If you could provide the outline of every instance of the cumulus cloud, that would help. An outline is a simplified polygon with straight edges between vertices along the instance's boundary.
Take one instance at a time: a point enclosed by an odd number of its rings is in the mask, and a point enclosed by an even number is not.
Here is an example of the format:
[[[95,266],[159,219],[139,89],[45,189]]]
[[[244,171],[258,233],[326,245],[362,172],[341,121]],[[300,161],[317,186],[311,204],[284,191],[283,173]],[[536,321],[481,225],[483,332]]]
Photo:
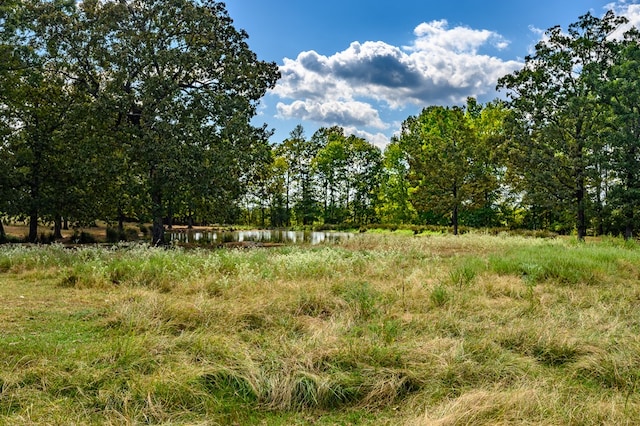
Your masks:
[[[311,120],[324,123],[340,123],[358,126],[362,126],[373,127],[379,129],[383,129],[388,127],[380,118],[377,111],[369,104],[362,102],[354,101],[344,102],[331,100],[323,102],[316,102],[312,100],[297,100],[290,104],[278,103],[277,108],[278,114],[283,117],[292,118],[297,118],[303,120]]]
[[[625,32],[632,27],[636,27],[640,28],[640,4],[630,3],[627,1],[620,1],[620,2],[608,4],[606,7],[607,9],[612,10],[618,15],[624,16],[628,19],[629,23],[616,32],[612,37],[618,38],[622,38],[624,33]]]
[[[414,31],[415,38],[409,46],[394,46],[381,41],[352,42],[348,48],[331,56],[322,55],[314,51],[301,52],[295,60],[286,58],[280,69],[282,76],[273,93],[283,100],[290,99],[291,103],[279,102],[278,111],[282,117],[297,118],[314,121],[323,125],[355,126],[382,129],[390,127],[380,117],[380,109],[397,109],[409,106],[425,106],[435,104],[461,104],[469,95],[478,97],[493,91],[498,78],[522,66],[518,61],[506,61],[481,52],[485,49],[504,49],[509,42],[495,32],[459,26],[450,29],[446,19],[419,24]]]
[[[385,147],[389,144],[389,136],[381,132],[374,133],[365,131],[360,128],[352,127],[345,127],[344,129],[346,134],[353,135],[363,138],[369,142],[383,151]]]
[[[413,45],[409,49],[420,51],[427,51],[435,48],[439,48],[458,53],[466,52],[476,54],[478,49],[485,45],[490,44],[499,49],[505,49],[508,45],[508,41],[498,34],[488,30],[477,30],[466,27],[460,26],[449,29],[447,20],[438,20],[427,23],[423,23],[415,28],[414,33],[417,37]]]
[[[618,16],[623,16],[627,18],[628,22],[609,35],[610,38],[619,40],[623,38],[625,33],[626,32],[633,27],[640,28],[640,4],[632,3],[625,0],[621,0],[621,1],[610,3],[604,6],[603,9],[608,11],[612,11]],[[545,42],[549,42],[549,36],[546,29],[541,29],[533,26],[529,26],[530,32],[537,38],[536,43],[540,41]],[[528,49],[529,54],[535,54],[535,44],[531,44]],[[600,17],[600,15],[592,11],[592,14]],[[562,30],[565,35],[567,30]]]

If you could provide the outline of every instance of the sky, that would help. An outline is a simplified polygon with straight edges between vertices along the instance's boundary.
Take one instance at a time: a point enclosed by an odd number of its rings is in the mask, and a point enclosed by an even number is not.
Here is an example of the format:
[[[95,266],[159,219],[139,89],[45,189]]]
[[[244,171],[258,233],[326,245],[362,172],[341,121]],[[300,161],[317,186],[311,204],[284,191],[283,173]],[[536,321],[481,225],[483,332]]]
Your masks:
[[[588,12],[601,18],[608,9],[627,16],[634,25],[640,26],[640,0],[491,0],[483,2],[475,0],[323,0],[225,0],[227,10],[236,28],[245,30],[249,37],[247,41],[260,60],[274,62],[279,66],[281,77],[276,86],[262,99],[254,123],[273,129],[272,143],[281,143],[298,124],[303,125],[307,139],[320,127],[341,126],[347,133],[362,137],[381,148],[388,144],[392,136],[400,131],[402,122],[430,105],[465,106],[467,97],[473,96],[483,103],[505,95],[496,91],[497,79],[522,67],[525,56],[531,53],[546,29],[559,25],[564,29]]]

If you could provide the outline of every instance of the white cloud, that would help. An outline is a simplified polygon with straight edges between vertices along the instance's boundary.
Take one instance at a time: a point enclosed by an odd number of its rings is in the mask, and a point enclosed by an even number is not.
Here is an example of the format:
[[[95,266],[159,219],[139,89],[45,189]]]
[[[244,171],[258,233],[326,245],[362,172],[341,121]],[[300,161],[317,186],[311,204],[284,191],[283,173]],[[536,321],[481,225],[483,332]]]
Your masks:
[[[629,20],[628,24],[624,26],[617,31],[612,35],[615,38],[621,38],[626,31],[632,27],[636,27],[640,28],[640,4],[631,4],[627,1],[620,1],[616,3],[609,4],[605,7],[609,10],[613,10],[616,15],[624,16]]]
[[[368,141],[375,146],[382,150],[389,144],[390,137],[385,134],[381,132],[374,133],[368,132],[359,128],[348,126],[344,128],[346,134],[349,135],[353,134],[354,135],[362,138]]]
[[[490,43],[495,47],[499,49],[503,49],[507,47],[509,43],[500,35],[494,32],[487,30],[477,30],[466,27],[460,26],[449,29],[447,20],[440,20],[421,24],[415,28],[414,33],[417,38],[410,50],[427,51],[437,48],[459,53],[465,52],[475,54],[479,48]]]
[[[291,99],[290,103],[280,102],[277,109],[281,117],[296,118],[314,121],[322,125],[356,126],[362,128],[384,129],[390,127],[380,118],[379,111],[436,104],[462,104],[468,96],[481,96],[493,92],[498,78],[521,67],[521,62],[507,61],[480,52],[485,48],[503,50],[509,43],[497,33],[486,30],[477,30],[460,26],[449,28],[446,20],[439,20],[421,24],[414,29],[415,38],[409,46],[398,47],[379,41],[353,42],[347,49],[330,56],[321,55],[314,51],[301,52],[296,59],[285,59],[280,69],[282,76],[273,93],[282,100]]]
[[[297,100],[290,104],[278,103],[277,108],[278,114],[283,117],[292,118],[297,118],[303,120],[311,120],[323,123],[346,123],[380,129],[384,129],[388,127],[380,118],[377,111],[368,103],[353,101],[345,102],[334,100],[322,102],[318,102],[311,100]]]

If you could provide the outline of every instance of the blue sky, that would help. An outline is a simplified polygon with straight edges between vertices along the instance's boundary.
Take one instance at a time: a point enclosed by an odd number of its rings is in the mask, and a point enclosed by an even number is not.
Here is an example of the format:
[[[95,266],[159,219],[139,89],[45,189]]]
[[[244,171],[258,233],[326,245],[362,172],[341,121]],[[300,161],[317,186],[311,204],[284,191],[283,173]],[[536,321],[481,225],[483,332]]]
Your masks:
[[[484,103],[500,95],[494,90],[499,77],[520,68],[524,58],[542,36],[543,31],[555,25],[565,28],[587,12],[600,16],[610,9],[627,16],[634,24],[640,23],[640,1],[552,0],[502,0],[483,2],[467,0],[432,1],[404,0],[385,1],[379,0],[226,0],[227,9],[236,27],[249,33],[248,44],[261,60],[277,62],[283,75],[276,87],[263,98],[255,124],[265,123],[276,131],[270,140],[276,144],[285,139],[297,124],[302,124],[308,138],[320,127],[336,125],[344,127],[348,134],[356,134],[383,148],[393,134],[399,131],[402,121],[430,105],[464,105],[466,97],[474,96]]]

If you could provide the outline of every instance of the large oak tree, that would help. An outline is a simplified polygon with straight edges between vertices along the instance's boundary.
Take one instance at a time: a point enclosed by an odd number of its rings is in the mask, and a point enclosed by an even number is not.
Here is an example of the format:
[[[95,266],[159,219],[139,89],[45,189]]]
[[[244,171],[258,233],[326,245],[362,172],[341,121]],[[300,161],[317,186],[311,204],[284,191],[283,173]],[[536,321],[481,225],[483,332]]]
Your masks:
[[[2,50],[17,57],[18,66],[0,74],[0,84],[14,87],[3,100],[4,129],[9,125],[12,145],[24,152],[24,191],[30,200],[22,209],[28,211],[34,230],[44,205],[50,205],[45,196],[55,191],[45,191],[51,182],[63,182],[65,191],[57,191],[53,198],[60,206],[79,205],[94,212],[95,218],[117,214],[121,219],[132,198],[146,200],[153,225],[153,243],[163,243],[163,220],[173,202],[187,194],[190,206],[228,208],[241,193],[246,183],[244,174],[254,160],[254,154],[264,152],[269,132],[250,123],[260,99],[279,77],[276,64],[259,61],[246,42],[247,34],[235,28],[222,3],[209,0],[86,0],[80,3],[64,0],[27,0],[3,7]],[[3,155],[18,156],[18,149],[3,149]],[[56,217],[62,214],[55,205],[46,212]],[[72,170],[76,180],[63,174],[63,170]],[[79,194],[80,199],[67,199],[65,194]]]
[[[595,161],[599,156],[597,152],[601,145],[599,140],[608,112],[601,99],[602,77],[610,64],[616,43],[610,36],[626,21],[610,12],[601,19],[587,14],[571,25],[566,33],[559,25],[548,30],[543,40],[536,45],[534,54],[526,57],[524,68],[502,78],[498,87],[507,89],[511,107],[515,114],[510,157],[512,161],[512,170],[518,175],[525,199],[529,199],[533,204],[548,203],[545,209],[550,210],[566,202],[572,206],[578,238],[583,239],[587,233],[588,189],[590,174],[595,168]]]

